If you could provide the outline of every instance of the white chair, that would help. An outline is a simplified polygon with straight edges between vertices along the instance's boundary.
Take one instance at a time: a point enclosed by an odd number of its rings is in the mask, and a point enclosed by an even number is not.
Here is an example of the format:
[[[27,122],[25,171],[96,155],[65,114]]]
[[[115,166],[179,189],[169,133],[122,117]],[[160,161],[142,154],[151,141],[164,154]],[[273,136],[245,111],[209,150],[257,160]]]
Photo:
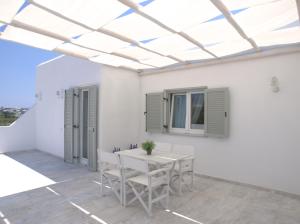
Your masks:
[[[121,156],[121,161],[122,169],[131,169],[139,171],[141,175],[129,178],[124,179],[125,186],[124,189],[124,206],[128,205],[138,199],[150,217],[152,214],[152,206],[155,202],[160,202],[167,210],[169,202],[169,168],[163,168],[155,170],[149,171],[149,164],[145,161],[125,156]],[[127,204],[126,200],[126,185],[130,186],[135,195]],[[148,193],[148,201],[144,201],[143,196]],[[166,204],[164,206],[161,200],[165,199]],[[156,190],[160,189],[160,191]]]
[[[194,147],[189,145],[181,145],[175,144],[174,146],[173,144],[172,152],[178,154],[187,155],[187,157],[181,160],[177,163],[176,163],[174,168],[174,172],[171,177],[171,181],[173,181],[173,179],[178,178],[179,182],[179,194],[183,193],[182,192],[182,187],[183,185],[187,185],[190,189],[192,189],[194,182],[194,163],[195,155],[194,157],[195,152]],[[190,183],[186,183],[184,179],[185,176],[190,176]]]
[[[100,167],[99,172],[100,170],[101,193],[102,197],[104,194],[104,190],[105,184],[109,185],[108,186],[112,191],[118,199],[122,204],[122,189],[121,191],[122,178],[121,174],[119,157],[116,154],[108,152],[98,150],[99,159],[100,163]],[[104,183],[105,180],[107,183]]]
[[[165,153],[170,153],[172,149],[172,145],[170,143],[156,142],[155,143],[155,149],[153,150]]]

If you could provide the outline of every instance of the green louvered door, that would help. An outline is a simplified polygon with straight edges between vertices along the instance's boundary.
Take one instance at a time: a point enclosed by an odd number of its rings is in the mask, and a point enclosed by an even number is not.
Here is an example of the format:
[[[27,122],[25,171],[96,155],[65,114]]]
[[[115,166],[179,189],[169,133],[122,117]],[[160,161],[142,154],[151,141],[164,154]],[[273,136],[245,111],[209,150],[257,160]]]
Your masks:
[[[95,86],[93,86],[88,88],[88,92],[89,96],[88,101],[88,138],[87,136],[88,142],[88,166],[90,170],[95,171],[97,170],[97,123],[98,93],[98,88]]]
[[[72,163],[73,163],[73,114],[74,102],[73,104],[74,99],[73,97],[74,91],[73,89],[69,89],[65,91],[65,98],[64,117],[64,158],[65,162]]]

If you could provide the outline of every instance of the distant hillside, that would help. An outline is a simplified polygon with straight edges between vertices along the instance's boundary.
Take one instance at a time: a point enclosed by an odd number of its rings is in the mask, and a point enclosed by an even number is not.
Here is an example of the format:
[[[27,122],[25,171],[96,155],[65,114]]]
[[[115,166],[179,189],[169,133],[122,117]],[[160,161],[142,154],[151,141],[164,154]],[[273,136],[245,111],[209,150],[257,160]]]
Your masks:
[[[11,124],[20,117],[20,116],[28,111],[28,108],[12,108],[0,107],[0,126],[9,126]]]

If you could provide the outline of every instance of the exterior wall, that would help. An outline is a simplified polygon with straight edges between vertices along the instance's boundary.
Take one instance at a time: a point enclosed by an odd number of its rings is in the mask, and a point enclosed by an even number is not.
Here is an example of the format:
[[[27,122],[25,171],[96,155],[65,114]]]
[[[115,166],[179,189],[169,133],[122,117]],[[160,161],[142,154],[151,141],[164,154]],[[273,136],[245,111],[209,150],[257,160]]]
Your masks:
[[[58,98],[55,91],[67,89],[71,87],[90,85],[100,85],[101,75],[101,65],[84,60],[66,56],[64,56],[42,64],[37,67],[36,88],[36,92],[41,94],[41,100],[37,100],[36,107],[36,139],[37,149],[62,157],[64,156],[64,98]]]
[[[149,138],[158,141],[182,144],[190,144],[196,147],[196,169],[197,173],[284,191],[300,195],[300,180],[299,175],[300,165],[299,161],[300,157],[300,121],[299,117],[300,111],[300,90],[299,86],[300,80],[300,53],[291,54],[246,61],[242,61],[183,70],[173,71],[158,74],[143,76],[141,80],[141,99],[140,126],[141,134],[140,141]],[[188,137],[166,134],[146,134],[143,112],[145,107],[145,93],[156,92],[171,88],[181,88],[194,86],[208,86],[209,88],[230,87],[230,138],[221,139],[200,137]],[[278,77],[281,89],[279,93],[272,93],[270,85],[272,75]]]
[[[300,180],[298,176],[300,152],[298,149],[300,144],[299,131],[300,121],[298,117],[300,113],[300,102],[297,98],[300,94],[298,86],[300,77],[297,73],[300,69],[300,53],[276,56],[259,59],[167,72],[155,75],[149,75],[139,78],[135,72],[100,65],[70,57],[63,57],[39,66],[37,70],[37,92],[42,91],[42,99],[36,104],[36,143],[38,149],[63,157],[64,119],[64,100],[56,97],[56,91],[74,86],[80,86],[101,83],[99,98],[99,149],[110,151],[115,146],[123,148],[127,148],[129,144],[149,138],[158,141],[194,145],[196,149],[196,169],[197,173],[284,191],[292,193],[300,194]],[[205,85],[210,88],[223,87],[230,87],[230,138],[223,139],[196,137],[188,137],[165,134],[148,134],[144,132],[145,128],[144,123],[145,93],[161,91],[170,88],[180,88]],[[278,76],[281,92],[273,93],[270,86],[271,76]]]
[[[112,151],[114,146],[122,148],[128,148],[131,143],[138,143],[139,131],[139,127],[140,91],[140,79],[136,72],[104,66],[103,65],[100,98],[101,107],[100,105],[100,116],[101,120],[99,125],[101,131],[100,135],[100,146],[101,150]]]
[[[67,89],[70,87],[91,85],[95,84],[99,86],[98,131],[98,148],[109,151],[113,151],[113,146],[124,148],[128,148],[130,143],[137,143],[139,134],[139,121],[138,117],[140,88],[139,90],[139,78],[136,72],[104,66],[80,59],[65,56],[40,65],[37,69],[36,92],[41,92],[42,99],[37,101],[36,128],[37,149],[62,157],[64,156],[64,98],[57,97],[56,90]]]
[[[35,107],[32,107],[31,109],[24,114],[12,124],[9,126],[1,126],[0,129],[0,153],[4,153],[13,151],[17,151],[35,149]]]

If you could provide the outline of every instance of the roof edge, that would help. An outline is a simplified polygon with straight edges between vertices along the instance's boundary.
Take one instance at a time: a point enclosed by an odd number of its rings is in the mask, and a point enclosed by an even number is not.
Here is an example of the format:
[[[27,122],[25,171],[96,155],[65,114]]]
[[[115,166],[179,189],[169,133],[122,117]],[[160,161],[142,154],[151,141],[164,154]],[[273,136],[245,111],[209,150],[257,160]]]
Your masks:
[[[230,63],[242,61],[252,60],[269,57],[281,55],[286,54],[291,54],[295,53],[300,52],[300,44],[298,43],[296,44],[289,44],[281,46],[270,48],[269,47],[263,48],[262,47],[260,51],[239,55],[239,54],[217,59],[211,59],[199,61],[195,61],[190,63],[184,64],[175,64],[170,66],[162,67],[164,68],[150,69],[144,70],[139,72],[139,76],[153,75],[161,73],[179,70],[196,68],[200,67],[217,65],[226,63]]]

